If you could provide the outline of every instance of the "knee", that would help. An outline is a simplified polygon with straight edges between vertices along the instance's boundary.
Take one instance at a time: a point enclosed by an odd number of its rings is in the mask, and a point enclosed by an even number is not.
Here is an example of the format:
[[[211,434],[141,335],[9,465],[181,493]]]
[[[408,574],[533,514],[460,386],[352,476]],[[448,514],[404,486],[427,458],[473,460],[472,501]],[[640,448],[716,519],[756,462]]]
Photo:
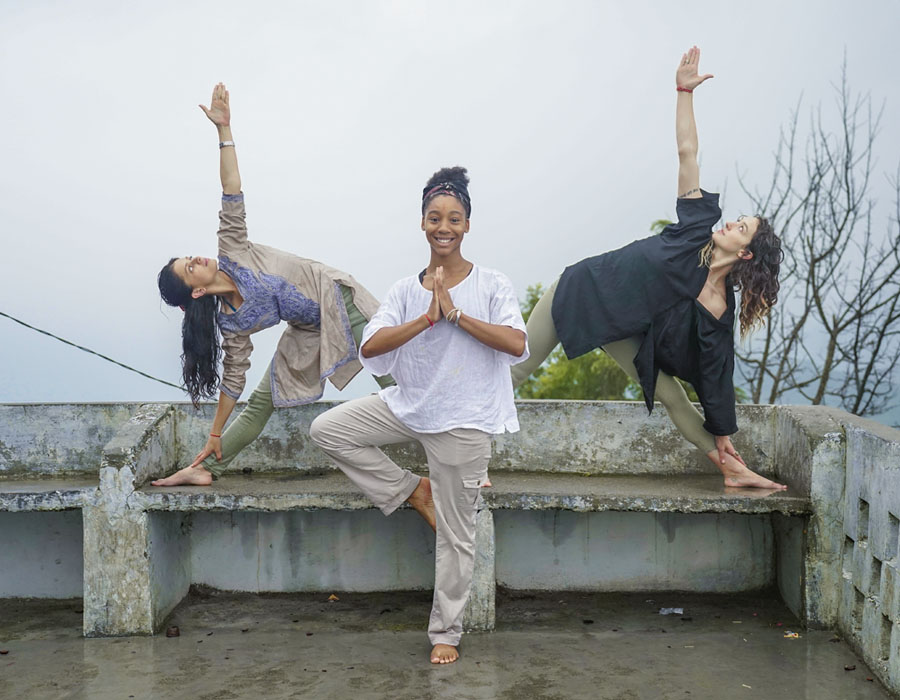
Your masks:
[[[310,425],[309,434],[313,443],[322,448],[327,447],[330,442],[330,428],[327,412],[316,417]]]

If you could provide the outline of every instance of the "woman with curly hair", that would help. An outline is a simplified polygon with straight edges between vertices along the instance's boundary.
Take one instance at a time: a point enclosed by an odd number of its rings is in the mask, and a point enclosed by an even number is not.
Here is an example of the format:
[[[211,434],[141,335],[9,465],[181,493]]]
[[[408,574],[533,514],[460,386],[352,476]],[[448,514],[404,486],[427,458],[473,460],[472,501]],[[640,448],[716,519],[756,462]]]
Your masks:
[[[219,259],[196,256],[172,258],[157,275],[160,294],[164,302],[185,311],[182,326],[182,365],[184,385],[194,403],[219,393],[217,409],[207,443],[190,465],[168,477],[151,482],[154,486],[207,485],[220,475],[237,454],[260,434],[275,407],[301,405],[321,398],[326,378],[340,390],[362,369],[356,353],[364,326],[378,308],[378,301],[350,275],[327,265],[248,241],[243,196],[230,122],[229,92],[220,82],[213,91],[210,107],[199,106],[217,128],[220,153],[220,174],[223,190],[218,237]],[[288,323],[270,365],[258,387],[251,394],[246,408],[223,434],[223,428],[243,390],[252,349],[251,334],[282,322]],[[382,388],[393,384],[391,377],[375,377]],[[221,358],[223,367],[221,381],[217,367]]]
[[[728,437],[737,431],[733,382],[735,290],[742,292],[739,315],[742,337],[763,323],[777,299],[781,244],[770,223],[761,216],[740,217],[715,231],[711,229],[721,217],[717,194],[700,190],[697,134],[693,110],[693,91],[713,75],[698,75],[700,50],[693,46],[684,56],[676,72],[676,137],[679,157],[677,223],[666,227],[660,235],[638,240],[618,250],[583,260],[567,268],[536,304],[527,324],[530,359],[512,369],[514,385],[519,386],[561,342],[568,358],[575,358],[600,346],[641,386],[648,410],[652,411],[654,398],[662,402],[678,429],[722,471],[726,487],[787,488],[749,470]],[[693,407],[675,376],[692,383],[704,410],[703,416]]]

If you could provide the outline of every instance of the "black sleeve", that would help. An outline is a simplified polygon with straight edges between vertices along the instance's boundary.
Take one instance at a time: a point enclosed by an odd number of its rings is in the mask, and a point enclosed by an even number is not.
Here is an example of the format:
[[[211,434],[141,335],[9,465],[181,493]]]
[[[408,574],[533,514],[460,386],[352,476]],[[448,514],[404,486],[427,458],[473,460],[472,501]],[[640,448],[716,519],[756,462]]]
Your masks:
[[[676,203],[676,214],[679,221],[664,228],[661,236],[668,238],[676,238],[682,241],[694,243],[705,243],[709,237],[713,226],[721,217],[721,210],[718,203],[719,197],[718,193],[709,193],[701,189],[702,197],[698,198],[677,198]]]
[[[733,382],[734,360],[734,349],[733,338],[726,327],[704,328],[705,324],[699,323],[697,332],[699,347],[699,382],[694,386],[704,410],[705,421],[703,427],[711,434],[717,436],[731,435],[738,431],[736,420],[735,397]]]

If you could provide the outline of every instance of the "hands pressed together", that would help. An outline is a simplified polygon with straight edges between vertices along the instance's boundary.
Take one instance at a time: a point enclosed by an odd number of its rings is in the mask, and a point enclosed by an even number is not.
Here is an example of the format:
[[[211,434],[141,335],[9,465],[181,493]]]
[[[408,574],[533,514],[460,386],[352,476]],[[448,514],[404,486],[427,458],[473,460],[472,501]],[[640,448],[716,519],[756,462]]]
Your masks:
[[[427,312],[428,319],[434,324],[441,319],[446,318],[449,313],[455,309],[452,299],[445,285],[444,271],[443,266],[437,266],[434,276],[426,276],[432,278],[432,288],[433,296]]]

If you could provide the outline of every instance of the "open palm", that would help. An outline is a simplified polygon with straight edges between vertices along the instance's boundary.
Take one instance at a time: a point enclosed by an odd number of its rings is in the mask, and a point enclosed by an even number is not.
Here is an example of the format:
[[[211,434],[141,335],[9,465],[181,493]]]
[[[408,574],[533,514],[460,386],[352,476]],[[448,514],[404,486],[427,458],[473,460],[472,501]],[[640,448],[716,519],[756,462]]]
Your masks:
[[[715,76],[709,74],[699,75],[699,69],[700,49],[694,45],[689,51],[684,54],[676,72],[676,85],[679,87],[692,90],[706,80]]]
[[[214,87],[209,108],[201,104],[199,106],[210,120],[218,126],[230,126],[230,117],[229,94],[223,83],[219,83]]]

